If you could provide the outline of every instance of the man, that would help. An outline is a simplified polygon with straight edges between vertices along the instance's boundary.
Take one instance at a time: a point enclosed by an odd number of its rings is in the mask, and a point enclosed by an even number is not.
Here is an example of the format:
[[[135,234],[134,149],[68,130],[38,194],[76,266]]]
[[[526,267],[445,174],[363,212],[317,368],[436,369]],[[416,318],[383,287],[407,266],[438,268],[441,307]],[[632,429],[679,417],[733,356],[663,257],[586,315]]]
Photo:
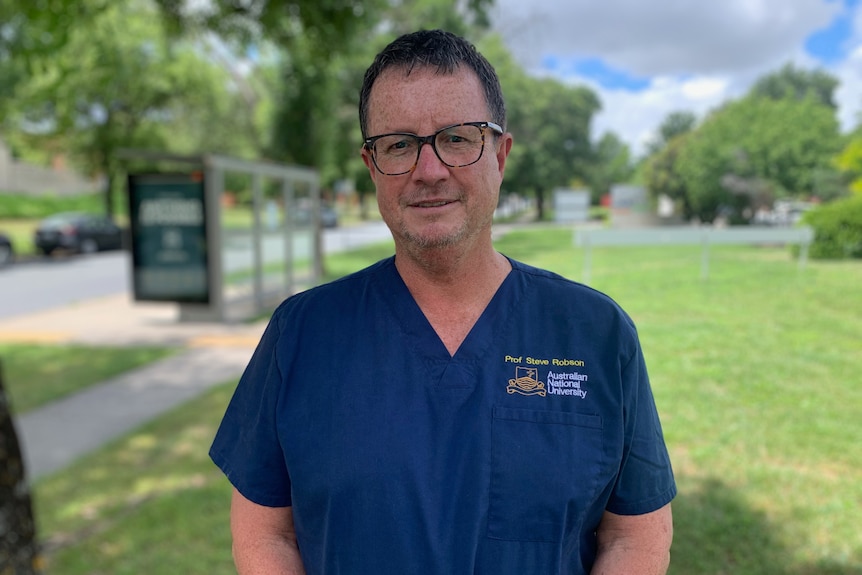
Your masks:
[[[672,531],[670,506],[675,487],[636,332],[628,316],[606,296],[558,276],[506,258],[492,247],[491,224],[511,144],[499,82],[491,66],[467,41],[443,31],[423,31],[398,38],[378,55],[366,74],[361,93],[360,120],[365,142],[361,153],[376,186],[379,208],[395,240],[395,255],[353,275],[289,298],[275,313],[231,401],[210,454],[235,486],[231,514],[235,561],[240,574],[553,574],[610,573],[647,575],[666,572]]]

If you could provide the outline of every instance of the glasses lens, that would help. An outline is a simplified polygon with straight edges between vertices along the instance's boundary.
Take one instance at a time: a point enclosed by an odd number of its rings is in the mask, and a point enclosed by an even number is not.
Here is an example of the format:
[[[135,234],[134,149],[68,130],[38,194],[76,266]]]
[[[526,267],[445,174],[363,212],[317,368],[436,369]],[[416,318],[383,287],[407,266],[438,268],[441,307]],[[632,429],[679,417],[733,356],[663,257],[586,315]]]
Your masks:
[[[451,167],[461,167],[471,165],[480,159],[484,148],[483,129],[475,125],[459,125],[442,130],[435,134],[434,145],[438,156],[442,162]],[[413,169],[419,156],[419,149],[425,139],[411,134],[391,134],[377,137],[373,145],[373,157],[378,168],[383,174],[397,175],[409,172]]]
[[[448,128],[438,133],[435,140],[435,146],[441,160],[450,166],[457,167],[469,165],[476,162],[481,156],[483,149],[483,133],[480,127],[472,125],[464,125]]]
[[[418,156],[417,151],[419,144],[418,137],[400,134],[394,134],[381,137],[374,142],[374,158],[379,169],[385,174],[398,174],[407,172],[411,170]]]

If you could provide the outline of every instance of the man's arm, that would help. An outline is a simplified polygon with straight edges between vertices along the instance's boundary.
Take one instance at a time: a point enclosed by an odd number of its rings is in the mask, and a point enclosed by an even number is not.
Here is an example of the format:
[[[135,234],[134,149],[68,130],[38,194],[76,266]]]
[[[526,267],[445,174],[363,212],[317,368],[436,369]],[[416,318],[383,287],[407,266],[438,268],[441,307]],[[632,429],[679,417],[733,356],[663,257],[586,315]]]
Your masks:
[[[233,542],[233,555],[238,575],[306,575],[300,556],[295,532],[291,507],[273,508],[259,505],[249,500],[235,489],[232,497],[230,519]]]
[[[665,575],[670,561],[670,550],[673,534],[671,505],[667,505],[648,514],[629,516],[617,515],[606,511],[597,530],[598,550],[597,558],[592,570],[592,575],[618,575],[634,573],[641,575]]]

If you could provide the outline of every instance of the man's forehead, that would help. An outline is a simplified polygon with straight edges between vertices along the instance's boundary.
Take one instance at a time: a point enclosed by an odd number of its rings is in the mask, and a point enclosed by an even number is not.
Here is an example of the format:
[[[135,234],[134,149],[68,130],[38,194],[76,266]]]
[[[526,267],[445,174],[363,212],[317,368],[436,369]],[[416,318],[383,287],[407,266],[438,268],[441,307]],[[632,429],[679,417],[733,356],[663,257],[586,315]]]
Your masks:
[[[414,68],[408,75],[403,68],[379,76],[371,91],[368,106],[369,129],[373,132],[386,131],[415,131],[421,127],[412,125],[417,121],[431,123],[421,128],[426,130],[467,121],[485,120],[488,114],[485,96],[477,76],[468,68],[463,68],[452,73],[438,73],[436,67],[425,67],[421,69]]]
[[[453,88],[462,87],[468,91],[475,91],[477,96],[484,97],[484,93],[477,75],[468,67],[460,67],[451,71],[441,70],[434,66],[415,66],[411,68],[404,66],[385,69],[376,79],[371,89],[369,97],[370,103],[382,92],[397,91],[402,88],[406,90],[414,89],[418,85],[427,83],[431,86],[439,86],[446,85]]]
[[[416,64],[396,64],[383,69],[378,76],[374,83],[375,87],[382,80],[386,79],[391,80],[403,80],[418,76],[423,76],[445,78],[463,75],[461,73],[473,71],[467,67],[460,65],[456,65],[451,68],[447,68],[430,64],[418,63]]]

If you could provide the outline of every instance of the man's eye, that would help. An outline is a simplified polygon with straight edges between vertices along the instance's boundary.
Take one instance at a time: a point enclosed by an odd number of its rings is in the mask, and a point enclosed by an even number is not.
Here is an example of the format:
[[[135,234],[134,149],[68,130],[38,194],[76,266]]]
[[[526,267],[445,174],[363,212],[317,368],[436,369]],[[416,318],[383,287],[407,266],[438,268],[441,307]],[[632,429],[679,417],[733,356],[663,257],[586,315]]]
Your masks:
[[[472,126],[461,126],[441,132],[436,139],[439,146],[460,148],[465,147],[471,147],[481,143],[481,131]]]
[[[379,143],[383,143],[382,150],[381,150],[383,154],[392,155],[401,155],[412,151],[416,146],[415,141],[409,138],[393,138]]]

